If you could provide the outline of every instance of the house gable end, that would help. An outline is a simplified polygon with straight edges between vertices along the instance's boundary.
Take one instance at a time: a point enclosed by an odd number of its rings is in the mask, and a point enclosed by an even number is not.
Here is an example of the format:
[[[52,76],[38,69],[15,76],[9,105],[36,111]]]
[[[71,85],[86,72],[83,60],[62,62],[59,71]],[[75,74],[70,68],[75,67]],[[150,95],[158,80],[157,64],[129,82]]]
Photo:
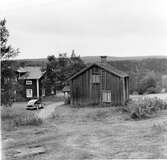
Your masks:
[[[71,80],[75,78],[86,71],[94,66],[98,67],[105,70],[106,71],[112,74],[113,74],[118,77],[127,77],[129,76],[125,73],[116,69],[110,65],[108,63],[107,65],[94,63],[95,64],[92,64],[86,67],[77,73],[73,75],[73,76],[68,79],[69,80]]]

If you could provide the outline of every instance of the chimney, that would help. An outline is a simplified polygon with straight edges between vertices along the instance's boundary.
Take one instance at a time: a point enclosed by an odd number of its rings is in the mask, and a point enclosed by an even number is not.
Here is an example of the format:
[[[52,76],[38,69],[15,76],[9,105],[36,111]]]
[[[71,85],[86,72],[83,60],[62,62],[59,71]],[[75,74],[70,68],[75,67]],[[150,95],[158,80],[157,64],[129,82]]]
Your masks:
[[[107,56],[100,56],[101,58],[101,63],[106,63],[107,61]]]

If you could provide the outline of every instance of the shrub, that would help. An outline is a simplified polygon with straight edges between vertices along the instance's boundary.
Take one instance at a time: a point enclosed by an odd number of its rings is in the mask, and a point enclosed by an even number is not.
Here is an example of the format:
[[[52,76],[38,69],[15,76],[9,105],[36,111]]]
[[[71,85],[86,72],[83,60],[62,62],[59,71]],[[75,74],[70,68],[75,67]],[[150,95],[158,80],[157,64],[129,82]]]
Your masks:
[[[167,92],[167,88],[162,88],[161,91],[161,93],[163,93]]]
[[[167,109],[167,103],[161,100],[162,99],[154,98],[141,98],[136,101],[131,101],[131,102],[128,106],[128,110],[130,113],[131,118],[136,119],[138,119],[147,118],[151,116],[159,110],[163,109]]]
[[[27,99],[20,94],[17,94],[16,97],[16,101],[19,102],[25,102],[26,100]]]
[[[141,79],[140,80],[138,86],[138,90],[139,94],[142,94],[147,92],[149,93],[153,92],[151,93],[156,93],[156,89],[157,83],[156,76],[154,72],[149,72]]]
[[[33,112],[26,111],[24,112],[17,113],[14,109],[10,108],[3,108],[1,112],[2,127],[6,130],[13,129],[14,127],[25,126],[36,126],[41,125],[43,121]]]
[[[153,87],[149,87],[151,88],[147,88],[145,93],[147,94],[158,93],[157,89]]]
[[[138,93],[139,92],[135,91],[131,94],[134,95],[138,95]]]

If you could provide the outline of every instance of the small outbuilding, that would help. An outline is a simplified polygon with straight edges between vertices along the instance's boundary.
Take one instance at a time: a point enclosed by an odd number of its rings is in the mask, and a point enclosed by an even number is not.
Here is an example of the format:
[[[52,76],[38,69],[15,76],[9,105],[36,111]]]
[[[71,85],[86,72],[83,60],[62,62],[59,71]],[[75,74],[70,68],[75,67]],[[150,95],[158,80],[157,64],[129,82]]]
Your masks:
[[[107,62],[107,57],[105,56],[101,56],[101,62],[91,64],[86,67],[79,72],[74,75],[69,79],[70,89],[70,95],[71,93],[70,100],[72,105],[92,105],[92,104],[96,105],[100,104],[119,105],[125,105],[129,98],[129,76],[125,73],[113,67],[108,63]]]
[[[64,95],[64,103],[66,104],[70,104],[70,87],[69,86],[65,86],[62,91],[63,91]]]

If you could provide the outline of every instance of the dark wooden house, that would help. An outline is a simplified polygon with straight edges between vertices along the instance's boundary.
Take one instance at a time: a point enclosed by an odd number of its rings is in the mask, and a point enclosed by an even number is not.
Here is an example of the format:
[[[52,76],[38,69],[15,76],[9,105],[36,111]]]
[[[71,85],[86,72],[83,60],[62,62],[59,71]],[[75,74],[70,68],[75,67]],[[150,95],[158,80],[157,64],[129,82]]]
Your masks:
[[[45,94],[45,89],[42,85],[41,81],[44,75],[44,73],[42,72],[40,67],[23,67],[25,68],[20,68],[17,70],[18,78],[18,82],[23,85],[23,94],[22,96],[27,99],[38,98],[41,96],[45,96],[46,92]]]
[[[71,102],[72,105],[84,105],[99,104],[120,105],[125,105],[129,98],[129,76],[125,73],[116,69],[109,64],[108,64],[106,60],[107,56],[101,56],[101,62],[88,65],[88,66],[79,72],[72,76],[69,80],[70,84]]]
[[[17,79],[18,83],[19,83],[23,86],[23,90],[20,92],[16,93],[16,97],[22,97],[26,99],[38,98],[41,97],[48,96],[56,94],[56,89],[61,87],[61,82],[59,81],[58,80],[56,86],[52,88],[50,87],[45,87],[42,82],[42,80],[46,78],[46,73],[41,71],[41,67],[35,66],[27,66],[23,68],[21,67],[16,71],[17,75]],[[19,98],[15,98],[17,99]]]

